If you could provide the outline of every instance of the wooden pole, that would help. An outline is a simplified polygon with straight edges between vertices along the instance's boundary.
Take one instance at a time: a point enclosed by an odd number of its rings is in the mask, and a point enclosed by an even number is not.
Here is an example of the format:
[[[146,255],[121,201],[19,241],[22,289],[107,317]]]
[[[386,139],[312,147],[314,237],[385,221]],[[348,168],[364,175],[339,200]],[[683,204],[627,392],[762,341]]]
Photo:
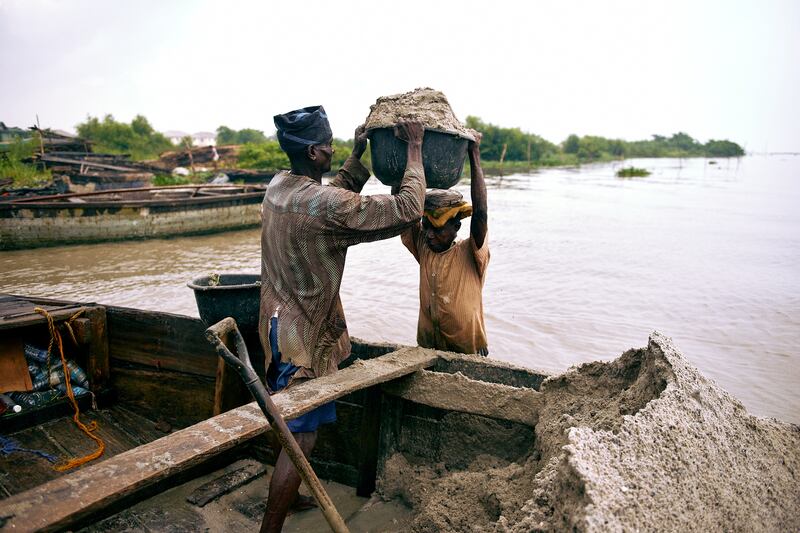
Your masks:
[[[507,144],[505,143],[504,142],[500,158],[500,177],[503,177],[503,170],[504,160],[507,150]]]
[[[187,147],[190,164],[190,169],[193,176],[195,172],[193,162],[192,144],[191,140],[187,140],[186,143],[185,143]]]
[[[527,166],[528,174],[532,173],[531,172],[531,141],[532,140],[528,139],[527,150]]]
[[[36,129],[39,136],[40,150],[40,155],[44,156],[43,137],[42,132],[40,127],[38,114],[36,114]]]

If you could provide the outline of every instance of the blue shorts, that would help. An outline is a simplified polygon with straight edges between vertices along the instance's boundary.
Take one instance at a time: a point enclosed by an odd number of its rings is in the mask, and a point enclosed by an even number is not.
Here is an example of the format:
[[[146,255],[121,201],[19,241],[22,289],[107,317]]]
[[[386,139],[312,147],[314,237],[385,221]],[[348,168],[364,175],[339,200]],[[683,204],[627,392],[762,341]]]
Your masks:
[[[278,349],[277,334],[278,318],[273,316],[270,320],[270,328],[269,337],[271,352],[271,363],[267,371],[267,384],[272,392],[277,392],[285,388],[293,376],[300,368],[288,362],[281,362],[281,355]],[[319,425],[332,423],[336,421],[335,402],[330,402],[292,420],[287,421],[287,425],[291,432],[295,433],[316,431]]]

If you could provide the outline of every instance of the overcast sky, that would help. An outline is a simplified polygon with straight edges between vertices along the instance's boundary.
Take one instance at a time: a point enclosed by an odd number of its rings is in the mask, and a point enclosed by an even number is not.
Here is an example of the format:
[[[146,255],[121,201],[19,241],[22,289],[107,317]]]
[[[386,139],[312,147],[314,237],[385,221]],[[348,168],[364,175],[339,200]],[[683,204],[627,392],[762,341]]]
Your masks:
[[[222,124],[236,129],[251,127],[274,133],[273,114],[322,103],[328,111],[336,137],[348,138],[378,96],[429,86],[444,91],[460,119],[472,114],[497,125],[522,128],[558,143],[571,133],[636,139],[683,130],[698,139],[731,138],[752,151],[800,151],[800,2],[788,1],[512,1],[467,1],[337,2],[305,0],[301,2],[46,0],[0,0],[0,119],[8,125],[29,127],[38,115],[42,126],[71,130],[88,116],[111,114],[124,122],[141,113],[159,130],[212,131]]]

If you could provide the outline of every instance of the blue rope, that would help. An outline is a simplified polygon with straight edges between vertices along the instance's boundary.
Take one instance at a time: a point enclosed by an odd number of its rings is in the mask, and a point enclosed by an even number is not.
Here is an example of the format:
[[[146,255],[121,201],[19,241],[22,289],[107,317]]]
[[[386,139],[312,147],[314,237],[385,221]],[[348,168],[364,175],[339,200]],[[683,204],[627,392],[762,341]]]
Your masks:
[[[57,457],[42,451],[20,447],[18,443],[10,438],[0,435],[0,454],[7,456],[14,452],[25,452],[34,454],[43,458],[52,463],[57,463]]]

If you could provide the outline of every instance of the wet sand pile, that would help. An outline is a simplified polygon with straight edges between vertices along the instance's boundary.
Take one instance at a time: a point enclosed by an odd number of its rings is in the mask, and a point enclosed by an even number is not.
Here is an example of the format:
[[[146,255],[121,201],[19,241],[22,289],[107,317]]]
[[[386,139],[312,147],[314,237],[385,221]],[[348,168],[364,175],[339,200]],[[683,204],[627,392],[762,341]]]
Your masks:
[[[448,471],[444,465],[413,465],[413,459],[396,453],[388,462],[378,488],[385,498],[401,497],[415,508],[414,531],[477,531],[516,532],[567,530],[589,531],[622,530],[673,530],[800,531],[800,426],[750,416],[741,403],[694,369],[664,336],[654,332],[647,348],[630,350],[613,362],[591,362],[544,381],[541,388],[543,404],[528,457],[515,464],[490,456],[479,456],[466,470]]]
[[[367,130],[375,128],[392,127],[400,121],[419,121],[424,127],[453,132],[474,141],[473,131],[465,127],[456,117],[447,99],[443,93],[430,88],[419,88],[406,93],[380,97],[370,108],[370,112],[366,120],[365,125]]]

